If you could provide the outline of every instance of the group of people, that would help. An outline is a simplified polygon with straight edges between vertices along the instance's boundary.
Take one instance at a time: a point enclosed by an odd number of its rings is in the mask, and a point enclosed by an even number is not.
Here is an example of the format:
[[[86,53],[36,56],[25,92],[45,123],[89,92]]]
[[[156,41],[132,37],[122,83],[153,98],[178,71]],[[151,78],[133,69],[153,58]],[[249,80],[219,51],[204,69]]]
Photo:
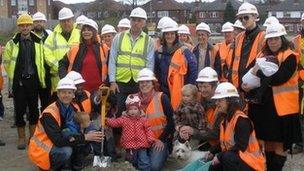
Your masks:
[[[249,3],[244,3],[238,8],[237,19],[234,24],[227,22],[221,27],[225,40],[216,44],[210,43],[211,30],[207,23],[202,22],[196,26],[197,46],[193,42],[189,28],[185,25],[178,26],[177,22],[168,17],[162,17],[157,26],[158,31],[154,39],[143,32],[147,19],[147,13],[140,7],[133,9],[128,19],[122,19],[118,25],[118,33],[112,25],[105,25],[99,35],[99,28],[95,21],[84,16],[79,16],[74,24],[74,13],[68,8],[60,9],[58,16],[59,24],[51,31],[45,29],[46,19],[42,13],[38,12],[32,16],[25,14],[20,15],[17,20],[19,32],[6,44],[3,54],[3,64],[8,78],[9,90],[13,97],[18,138],[17,148],[21,150],[28,146],[28,155],[32,162],[41,170],[59,170],[69,168],[80,171],[84,166],[84,157],[92,152],[96,155],[100,155],[100,142],[105,140],[104,153],[114,160],[120,156],[119,149],[125,149],[125,157],[137,170],[161,170],[172,150],[172,142],[176,140],[182,143],[189,141],[207,153],[205,160],[212,161],[209,170],[282,170],[287,157],[287,151],[293,144],[302,142],[299,117],[301,102],[302,55],[301,53],[304,30],[290,42],[286,37],[285,27],[274,17],[269,17],[262,27],[258,26],[259,15],[256,7]],[[111,91],[107,115],[105,121],[108,130],[114,129],[112,133],[100,131],[100,125],[94,125],[91,121],[99,114],[103,87],[109,87]],[[29,142],[25,135],[25,113],[29,122]],[[40,112],[38,106],[38,98],[41,105]]]

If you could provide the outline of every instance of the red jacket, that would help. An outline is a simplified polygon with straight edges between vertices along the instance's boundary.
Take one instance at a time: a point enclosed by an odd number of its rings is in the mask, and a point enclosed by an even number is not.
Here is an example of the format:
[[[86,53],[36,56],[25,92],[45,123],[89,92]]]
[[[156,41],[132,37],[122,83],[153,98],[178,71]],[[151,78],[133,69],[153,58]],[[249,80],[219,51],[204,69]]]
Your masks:
[[[131,118],[127,116],[121,116],[121,117],[114,119],[106,119],[106,124],[111,127],[122,127],[122,134],[121,139],[120,141],[123,148],[128,149],[132,149],[147,148],[151,147],[152,143],[156,140],[153,137],[153,133],[150,128],[150,126],[148,126],[147,119],[143,117],[137,118]]]

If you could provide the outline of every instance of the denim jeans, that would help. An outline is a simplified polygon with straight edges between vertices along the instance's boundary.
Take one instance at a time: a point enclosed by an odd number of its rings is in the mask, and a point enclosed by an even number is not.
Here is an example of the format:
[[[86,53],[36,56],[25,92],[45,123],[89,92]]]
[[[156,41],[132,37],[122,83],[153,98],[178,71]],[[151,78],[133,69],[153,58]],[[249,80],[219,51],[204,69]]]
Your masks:
[[[125,155],[129,155],[129,159],[128,159],[133,165],[137,170],[148,171],[152,170],[151,169],[151,166],[150,159],[148,155],[148,149],[144,148],[139,148],[141,149],[127,149],[127,154]]]
[[[149,153],[151,164],[151,171],[158,171],[162,170],[163,167],[169,155],[168,143],[164,143],[164,149],[162,151],[158,152],[153,148],[155,147],[151,147]]]
[[[51,169],[56,171],[57,170],[61,170],[62,167],[66,165],[69,165],[70,159],[73,151],[72,147],[67,146],[63,147],[59,147],[53,146],[53,147],[50,152],[50,159]]]

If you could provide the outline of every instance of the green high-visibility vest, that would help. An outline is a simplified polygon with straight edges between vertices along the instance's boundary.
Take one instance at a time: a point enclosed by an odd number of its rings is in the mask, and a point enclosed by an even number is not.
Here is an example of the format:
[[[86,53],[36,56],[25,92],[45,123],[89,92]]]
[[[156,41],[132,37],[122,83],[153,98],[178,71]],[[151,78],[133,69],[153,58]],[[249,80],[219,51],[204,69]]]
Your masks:
[[[13,82],[16,63],[18,57],[19,51],[19,40],[18,42],[14,42],[14,38],[7,42],[3,56],[3,61],[4,69],[6,70],[9,81],[10,86],[12,86]],[[35,42],[34,41],[35,51],[35,64],[37,68],[37,72],[41,87],[44,88],[46,87],[45,82],[45,70],[44,66],[43,49],[43,44],[42,39],[39,43]]]
[[[119,82],[127,83],[133,78],[134,82],[135,80],[136,82],[138,73],[141,69],[145,68],[147,60],[147,50],[148,42],[149,38],[147,34],[143,33],[141,34],[132,47],[131,37],[130,33],[127,31],[122,33],[121,34],[119,38],[118,55],[116,61],[116,81]]]
[[[48,36],[44,43],[44,50],[45,60],[46,64],[50,66],[52,89],[53,93],[56,89],[59,79],[60,81],[58,74],[58,68],[59,64],[58,63],[70,49],[73,45],[79,44],[80,40],[80,31],[77,29],[75,23],[68,42],[61,34],[63,31],[59,24],[55,27],[54,32],[53,32]]]

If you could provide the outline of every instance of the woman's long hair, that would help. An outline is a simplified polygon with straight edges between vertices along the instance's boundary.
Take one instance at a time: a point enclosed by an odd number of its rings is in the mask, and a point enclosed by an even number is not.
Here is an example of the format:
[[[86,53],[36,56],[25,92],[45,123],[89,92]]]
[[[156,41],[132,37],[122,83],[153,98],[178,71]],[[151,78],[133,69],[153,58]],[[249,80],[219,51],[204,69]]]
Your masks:
[[[98,38],[97,31],[92,27],[88,25],[83,25],[80,33],[81,33],[80,43],[86,43],[86,40],[83,38],[82,33],[83,32],[85,28],[87,28],[91,31],[93,32],[92,42],[93,44],[98,43]]]
[[[173,45],[177,44],[179,41],[179,37],[177,31],[174,32],[176,37],[174,42]],[[163,33],[162,36],[162,41],[164,46],[167,46],[167,43],[165,39],[165,34],[167,33]]]
[[[290,48],[292,49],[292,43],[283,35],[281,36],[280,36],[282,43],[281,47],[280,48],[276,53],[285,51],[286,50]],[[267,39],[265,44],[263,48],[262,47],[262,52],[266,55],[270,54],[274,54],[273,53],[270,49],[267,43],[268,39]]]
[[[228,120],[230,120],[237,110],[242,110],[242,109],[244,105],[240,97],[229,97],[227,98],[226,99],[228,104],[227,115]]]

